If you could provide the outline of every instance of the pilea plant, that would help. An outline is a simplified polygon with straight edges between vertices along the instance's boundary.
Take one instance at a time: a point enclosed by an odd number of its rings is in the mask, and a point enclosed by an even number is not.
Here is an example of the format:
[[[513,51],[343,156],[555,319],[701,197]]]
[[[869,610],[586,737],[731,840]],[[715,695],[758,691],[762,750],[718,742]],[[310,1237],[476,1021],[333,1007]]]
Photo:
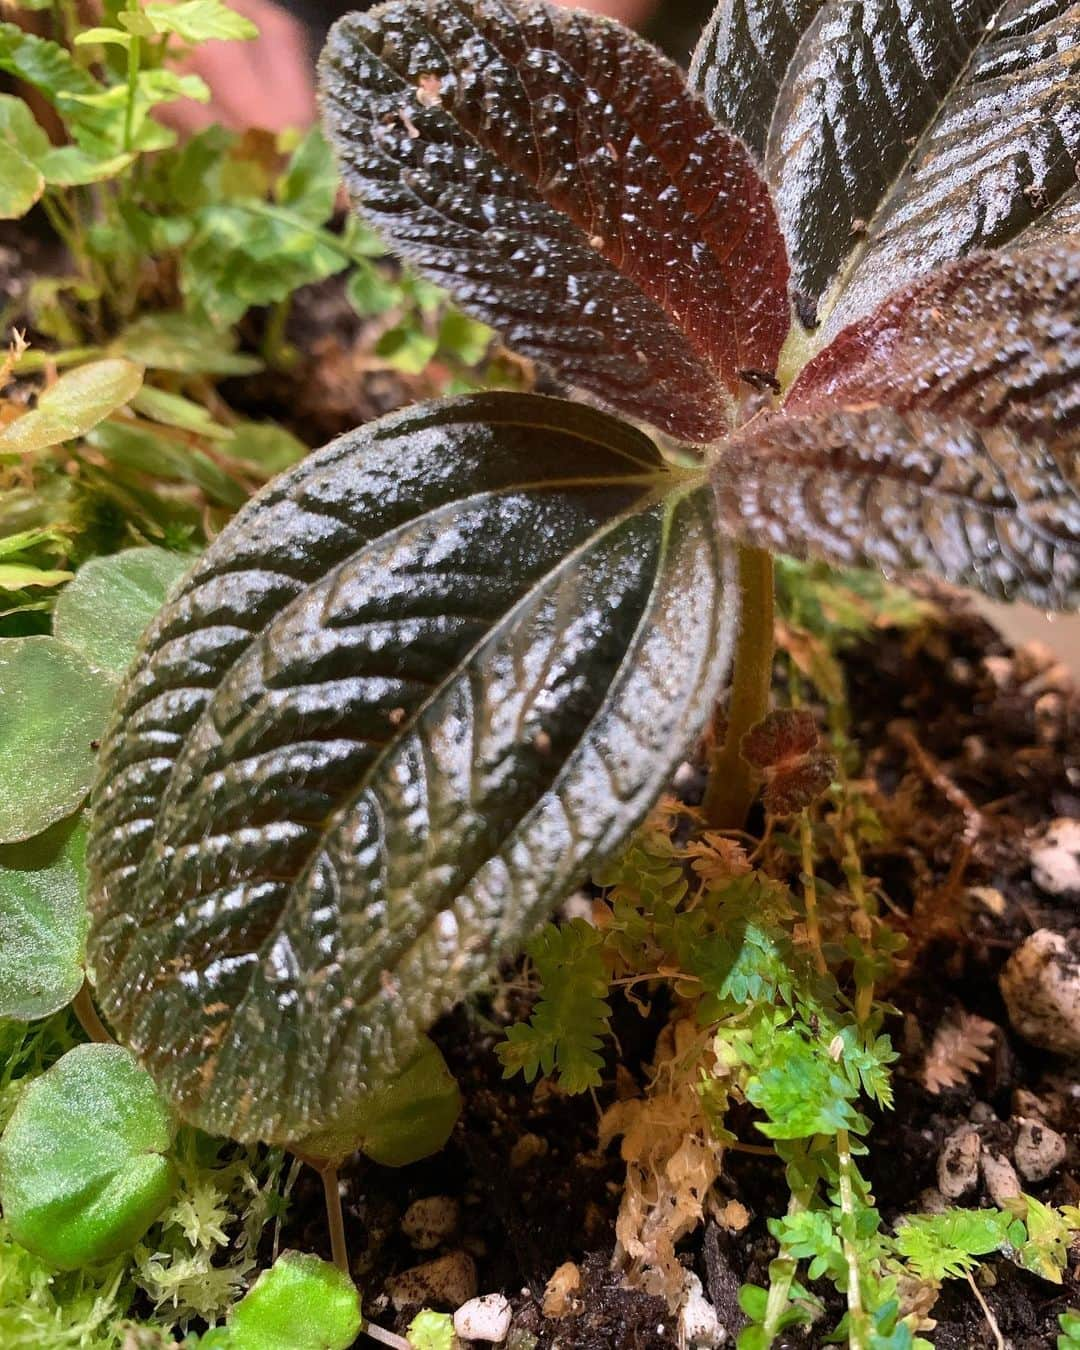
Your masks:
[[[563,399],[496,392],[397,413],[335,442],[271,484],[219,535],[153,623],[121,691],[102,753],[91,835],[91,968],[105,1015],[186,1119],[219,1134],[295,1144],[329,1133],[342,1151],[362,1103],[412,1061],[433,1019],[481,982],[640,821],[731,685],[706,805],[713,825],[742,825],[753,789],[740,741],[766,711],[771,660],[772,552],[932,573],[997,596],[1074,609],[1080,599],[1080,235],[1080,6],[1063,0],[918,0],[908,8],[722,0],[695,58],[690,80],[621,26],[530,0],[399,0],[338,24],[321,63],[325,121],[358,208],[407,260],[517,349],[622,416]]]

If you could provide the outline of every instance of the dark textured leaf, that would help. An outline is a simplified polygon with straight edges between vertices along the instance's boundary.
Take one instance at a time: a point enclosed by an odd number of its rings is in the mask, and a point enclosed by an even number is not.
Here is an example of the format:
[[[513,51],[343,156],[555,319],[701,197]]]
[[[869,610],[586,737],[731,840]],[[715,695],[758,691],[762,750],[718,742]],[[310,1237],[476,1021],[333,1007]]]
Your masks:
[[[720,0],[700,39],[691,64],[689,79],[692,86],[701,92],[711,112],[721,124],[731,129],[763,159],[780,88],[800,41],[825,0]]]
[[[915,408],[964,419],[983,427],[1003,425],[1054,444],[1080,433],[1080,235],[1038,248],[1013,253],[977,255],[960,261],[890,297],[873,315],[848,327],[802,371],[784,406],[791,411],[812,411],[828,405],[862,406],[883,403],[903,413]]]
[[[372,223],[426,276],[448,287],[465,310],[497,329],[507,343],[622,411],[690,441],[711,441],[724,430],[741,369],[773,371],[789,322],[784,249],[769,197],[745,149],[717,127],[674,66],[620,26],[530,0],[407,0],[344,19],[333,32],[322,62],[323,110],[351,192]]]
[[[1077,0],[888,0],[872,5],[837,0],[817,6],[810,0],[723,0],[694,66],[714,112],[759,148],[769,126],[765,163],[786,235],[801,312],[827,314],[825,337],[867,312],[898,286],[974,250],[1014,242],[1076,188],[1080,145],[1080,6]]]
[[[619,422],[575,405],[528,396],[483,395],[401,413],[339,440],[272,484],[215,542],[152,628],[123,690],[104,752],[91,841],[92,909],[91,961],[105,1011],[187,1118],[215,1132],[286,1141],[318,1129],[406,1066],[425,1027],[485,975],[637,823],[705,719],[726,667],[731,635],[729,560],[713,526],[709,488],[667,470],[649,440]]]
[[[1052,453],[1038,441],[1025,443],[1007,427],[983,430],[958,420],[945,420],[920,412],[900,413],[885,407],[773,418],[756,424],[730,444],[714,475],[719,518],[735,535],[756,546],[842,565],[878,565],[888,570],[923,570],[1003,599],[1024,599],[1049,608],[1080,608],[1080,499]]]

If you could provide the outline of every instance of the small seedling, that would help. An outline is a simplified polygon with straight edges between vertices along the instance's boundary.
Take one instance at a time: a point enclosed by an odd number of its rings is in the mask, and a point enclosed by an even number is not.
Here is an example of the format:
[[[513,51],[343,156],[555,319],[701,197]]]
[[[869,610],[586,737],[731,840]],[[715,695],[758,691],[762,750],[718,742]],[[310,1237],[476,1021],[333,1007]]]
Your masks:
[[[359,1294],[349,1276],[313,1255],[289,1251],[283,1253],[269,1270],[264,1271],[241,1301],[234,1307],[224,1327],[211,1330],[193,1342],[201,1350],[347,1350],[354,1342],[362,1326]]]

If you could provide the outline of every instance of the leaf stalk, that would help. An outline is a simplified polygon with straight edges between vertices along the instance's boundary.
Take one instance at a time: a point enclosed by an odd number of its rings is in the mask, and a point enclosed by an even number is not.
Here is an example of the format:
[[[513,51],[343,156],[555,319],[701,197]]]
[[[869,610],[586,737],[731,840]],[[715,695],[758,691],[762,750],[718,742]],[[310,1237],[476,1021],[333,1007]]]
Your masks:
[[[739,553],[739,581],[741,600],[740,628],[736,646],[725,743],[713,753],[704,805],[707,824],[714,830],[741,829],[758,790],[751,770],[741,752],[742,737],[768,713],[774,650],[774,568],[772,555],[765,550],[741,546]]]

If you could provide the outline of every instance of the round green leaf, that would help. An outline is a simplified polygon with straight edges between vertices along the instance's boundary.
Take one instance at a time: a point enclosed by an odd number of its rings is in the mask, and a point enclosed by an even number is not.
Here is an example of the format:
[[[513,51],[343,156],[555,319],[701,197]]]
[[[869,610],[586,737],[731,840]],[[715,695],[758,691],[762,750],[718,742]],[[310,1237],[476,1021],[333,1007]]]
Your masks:
[[[0,847],[0,1017],[29,1021],[47,1016],[69,1003],[82,985],[88,915],[85,902],[85,824],[78,820],[62,822],[28,842]]]
[[[163,1154],[171,1147],[173,1123],[153,1084],[129,1052],[117,1046],[96,1044],[77,1046],[25,1090],[0,1141],[0,1203],[13,1237],[30,1251],[64,1270],[111,1258],[136,1242],[169,1202],[177,1183],[173,1165]]]
[[[25,215],[39,199],[44,189],[45,181],[41,171],[14,146],[0,139],[0,219],[18,219]]]
[[[394,1167],[405,1166],[439,1151],[449,1138],[461,1109],[460,1090],[438,1047],[425,1036],[418,1056],[397,1079],[360,1100],[338,1123],[303,1140],[296,1149],[308,1157],[340,1160],[359,1149],[379,1164]]]
[[[112,678],[92,669],[80,654],[50,636],[0,639],[0,844],[28,839],[77,810],[93,783],[96,761],[94,742],[102,735],[116,688]]]
[[[348,434],[274,481],[218,536],[149,629],[123,688],[104,751],[92,826],[90,960],[106,1015],[184,1117],[210,1132],[286,1144],[327,1129],[410,1067],[433,1020],[479,984],[639,823],[706,722],[726,673],[736,616],[732,553],[715,528],[713,495],[704,473],[672,471],[653,443],[632,427],[580,405],[527,395],[484,394],[408,410]]]
[[[360,1331],[362,1320],[359,1294],[353,1282],[341,1270],[311,1254],[288,1251],[282,1254],[270,1269],[263,1272],[248,1293],[233,1310],[227,1326],[229,1350],[347,1350]]]
[[[36,408],[16,419],[0,432],[0,452],[21,454],[35,452],[84,435],[111,413],[131,401],[142,385],[143,375],[142,368],[123,358],[107,358],[77,368],[66,373],[39,397]]]
[[[140,547],[107,557],[95,558],[84,565],[59,597],[54,612],[54,635],[79,652],[92,665],[120,678],[134,657],[140,636],[162,606],[171,587],[191,565],[193,559],[154,547]]]

